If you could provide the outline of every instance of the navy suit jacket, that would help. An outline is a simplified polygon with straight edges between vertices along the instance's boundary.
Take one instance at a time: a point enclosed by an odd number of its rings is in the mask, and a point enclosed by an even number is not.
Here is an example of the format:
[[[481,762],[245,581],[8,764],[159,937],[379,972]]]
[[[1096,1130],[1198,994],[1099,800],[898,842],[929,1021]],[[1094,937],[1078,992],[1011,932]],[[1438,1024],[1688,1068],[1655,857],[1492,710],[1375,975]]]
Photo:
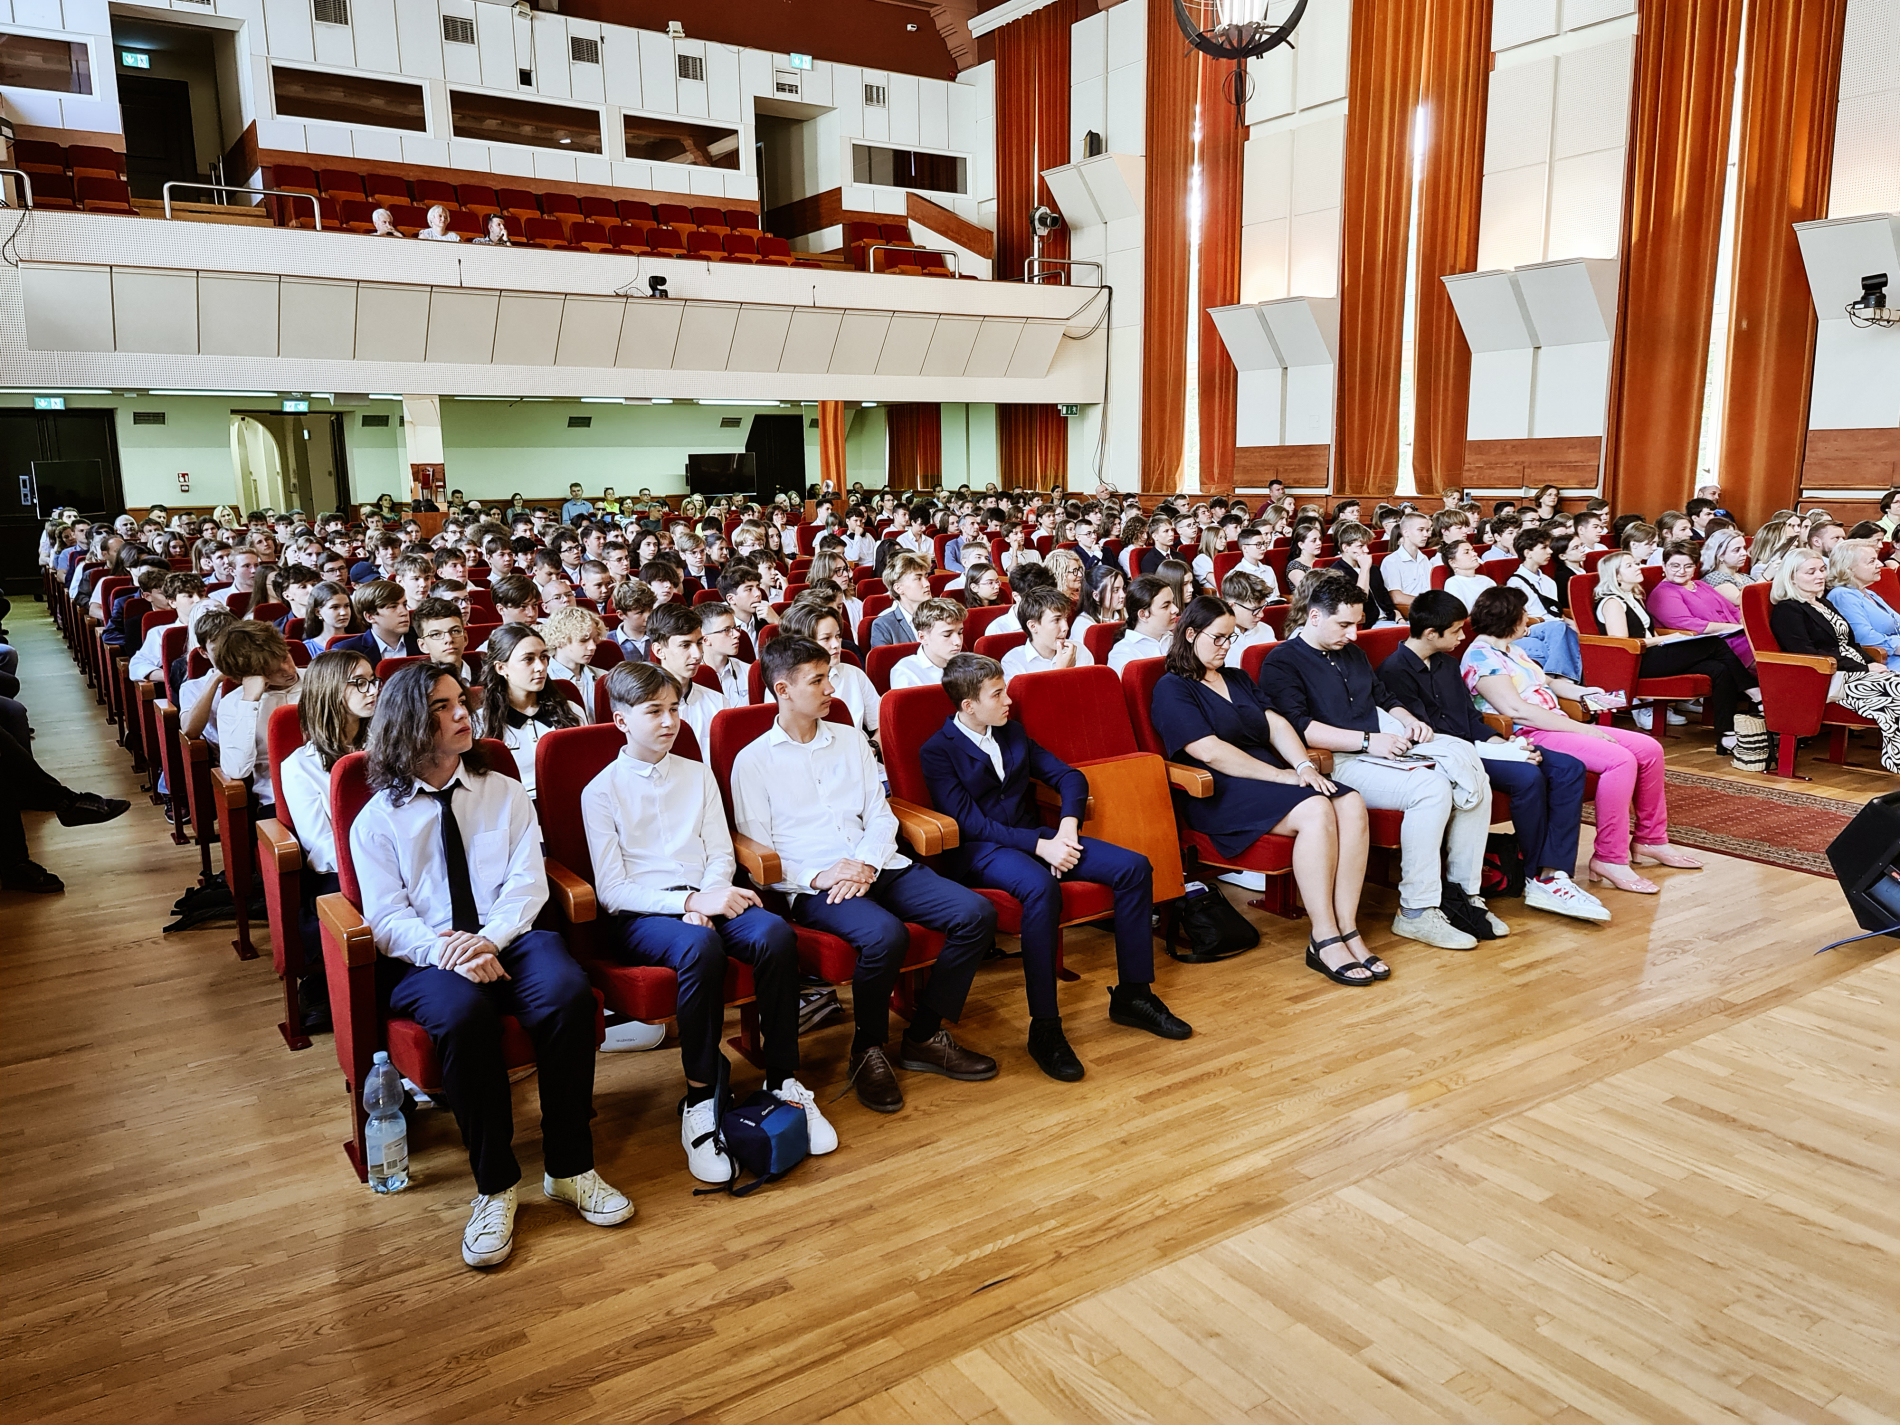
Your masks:
[[[371,631],[365,631],[332,645],[331,651],[347,650],[361,654],[373,664],[379,662],[383,655]],[[402,656],[420,656],[419,643],[413,629],[405,633],[403,641],[404,652]]]
[[[990,758],[956,727],[954,715],[920,748],[921,766],[935,806],[958,822],[964,846],[974,841],[999,844],[1033,855],[1037,842],[1046,836],[1031,780],[1047,784],[1061,796],[1061,816],[1083,818],[1090,789],[1086,776],[1034,743],[1018,723],[1008,723],[993,731],[1003,757],[1005,776],[999,781]]]

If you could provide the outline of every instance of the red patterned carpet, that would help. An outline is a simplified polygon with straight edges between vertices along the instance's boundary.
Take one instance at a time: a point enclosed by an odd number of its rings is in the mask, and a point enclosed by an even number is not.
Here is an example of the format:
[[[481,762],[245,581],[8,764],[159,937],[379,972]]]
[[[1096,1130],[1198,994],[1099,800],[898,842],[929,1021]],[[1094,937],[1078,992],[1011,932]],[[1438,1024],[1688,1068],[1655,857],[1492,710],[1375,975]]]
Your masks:
[[[1860,809],[1859,803],[1809,794],[1774,781],[1742,782],[1670,769],[1666,774],[1671,843],[1706,850],[1832,878],[1832,871],[1824,851]],[[1594,823],[1594,806],[1586,803],[1583,819]]]

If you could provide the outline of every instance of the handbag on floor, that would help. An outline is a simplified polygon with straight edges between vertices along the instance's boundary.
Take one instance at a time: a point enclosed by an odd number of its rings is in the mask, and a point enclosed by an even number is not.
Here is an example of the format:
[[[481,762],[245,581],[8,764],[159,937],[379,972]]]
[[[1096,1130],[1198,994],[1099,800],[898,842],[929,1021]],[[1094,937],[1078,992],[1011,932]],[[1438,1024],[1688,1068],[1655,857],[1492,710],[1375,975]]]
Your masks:
[[[1735,770],[1758,773],[1767,771],[1773,751],[1770,734],[1764,718],[1758,715],[1738,711],[1734,716],[1734,746],[1731,765]]]
[[[1184,854],[1185,893],[1176,901],[1168,918],[1167,954],[1184,963],[1205,963],[1221,960],[1250,950],[1259,944],[1260,932],[1216,887],[1203,879],[1197,855],[1191,850]],[[1184,943],[1185,949],[1177,949],[1177,943]]]

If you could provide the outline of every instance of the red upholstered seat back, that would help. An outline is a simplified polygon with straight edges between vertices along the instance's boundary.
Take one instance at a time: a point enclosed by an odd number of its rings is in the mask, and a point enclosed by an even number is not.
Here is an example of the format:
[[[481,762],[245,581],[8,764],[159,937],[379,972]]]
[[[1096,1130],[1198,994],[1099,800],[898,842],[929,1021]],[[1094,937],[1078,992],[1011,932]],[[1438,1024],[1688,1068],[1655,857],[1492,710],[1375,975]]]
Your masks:
[[[143,615],[140,625],[140,638],[141,644],[154,628],[171,624],[176,621],[177,616],[175,610],[167,609],[165,610],[149,610]]]
[[[1098,664],[1106,664],[1113,646],[1122,637],[1126,630],[1124,624],[1108,622],[1098,622],[1085,629],[1083,636],[1083,645]]]
[[[1011,611],[1012,603],[1005,602],[967,610],[964,627],[964,647],[973,648],[977,639],[983,637],[991,624]]]
[[[1407,636],[1408,628],[1402,624],[1387,627],[1358,630],[1355,640],[1375,670],[1391,655]]]
[[[1257,644],[1249,647],[1242,652],[1242,671],[1250,678],[1258,681],[1260,670],[1266,658],[1276,645],[1272,644]]]
[[[367,774],[367,753],[358,752],[346,755],[334,765],[331,775],[331,812],[336,844],[340,890],[351,903],[360,908],[362,900],[350,848],[350,832],[355,818],[374,796]],[[479,739],[477,744],[485,755],[490,771],[520,781],[514,757],[498,739]]]
[[[923,744],[940,729],[953,712],[947,695],[939,684],[894,690],[884,696],[880,703],[879,740],[885,755],[885,768],[893,796],[927,807],[933,806],[921,768],[920,751]]]
[[[379,661],[376,668],[376,676],[385,682],[401,669],[407,666],[423,663],[425,659],[422,655],[386,658]]]
[[[1166,758],[1168,753],[1152,722],[1151,712],[1154,689],[1166,672],[1165,658],[1137,659],[1125,665],[1122,674],[1124,701],[1129,723],[1133,730],[1138,750]]]
[[[973,652],[999,661],[1009,652],[1027,642],[1026,633],[1020,632],[996,635],[988,635],[976,640],[972,648]]]
[[[618,754],[627,741],[619,729],[610,723],[549,731],[536,745],[537,799],[547,855],[590,882],[593,874],[581,812],[581,797],[585,788]]]
[[[1750,644],[1756,652],[1782,652],[1770,626],[1771,598],[1771,586],[1765,582],[1746,585],[1742,591],[1742,619]]]
[[[895,665],[919,649],[920,645],[914,641],[871,648],[866,655],[865,672],[880,695],[890,692],[890,680]]]
[[[1569,582],[1570,613],[1575,621],[1578,633],[1583,636],[1596,636],[1602,634],[1602,629],[1597,620],[1593,592],[1597,581],[1594,575],[1588,574],[1571,575]]]
[[[733,763],[740,751],[767,731],[776,717],[778,709],[776,703],[764,703],[738,708],[728,708],[714,715],[711,725],[710,749],[711,765],[719,785],[729,820],[731,816],[730,780]],[[851,726],[850,714],[842,699],[834,699],[827,720]]]
[[[1139,750],[1123,701],[1122,681],[1112,669],[1100,665],[1050,671],[1016,680],[1010,687],[1013,719],[1020,723],[1033,741],[1071,765],[1135,753]]]
[[[268,763],[273,786],[281,786],[281,768],[285,759],[305,744],[305,739],[296,704],[287,704],[272,710],[266,733]],[[281,796],[277,798],[275,815],[278,821],[295,835],[296,829],[293,823],[287,798]]]

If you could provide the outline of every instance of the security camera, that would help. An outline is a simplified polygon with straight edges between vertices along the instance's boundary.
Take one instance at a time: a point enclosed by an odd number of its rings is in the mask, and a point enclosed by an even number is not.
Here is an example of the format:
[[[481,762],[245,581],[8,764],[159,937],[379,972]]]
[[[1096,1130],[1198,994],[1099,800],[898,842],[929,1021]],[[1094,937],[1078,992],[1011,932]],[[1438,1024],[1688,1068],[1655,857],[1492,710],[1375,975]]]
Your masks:
[[[669,296],[667,289],[667,280],[664,276],[654,275],[649,277],[648,282],[650,295],[655,298],[665,298]]]
[[[1061,215],[1046,205],[1037,207],[1032,214],[1032,227],[1037,235],[1052,233],[1064,224]]]

